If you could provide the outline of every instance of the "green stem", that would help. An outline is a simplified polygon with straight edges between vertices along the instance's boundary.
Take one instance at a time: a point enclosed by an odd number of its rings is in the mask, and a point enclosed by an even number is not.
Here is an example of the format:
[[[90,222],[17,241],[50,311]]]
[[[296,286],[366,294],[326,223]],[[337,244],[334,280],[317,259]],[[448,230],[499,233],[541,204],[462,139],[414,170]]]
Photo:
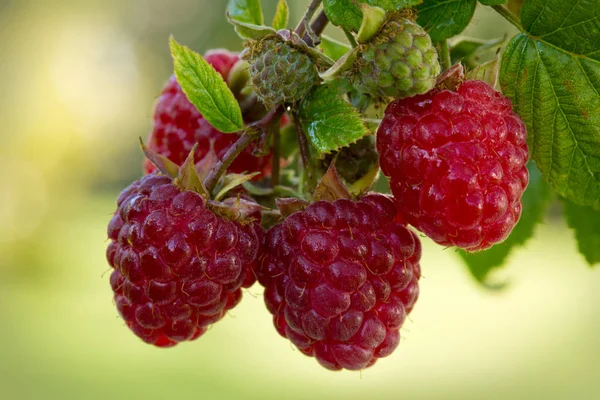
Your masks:
[[[451,67],[451,59],[450,52],[447,39],[445,39],[441,41],[441,61],[442,71],[444,71]]]
[[[492,8],[521,31],[522,32],[526,31],[525,30],[520,21],[518,17],[505,7],[500,5],[493,5]]]
[[[273,124],[271,129],[273,141],[272,142],[272,156],[271,187],[274,188],[279,185],[280,179],[280,140],[280,124],[278,120],[277,123]]]
[[[310,191],[314,187],[315,183],[315,177],[313,171],[310,154],[309,144],[303,129],[299,118],[296,112],[292,112],[292,116],[294,120],[302,163],[303,168],[306,174]]]
[[[358,45],[354,37],[351,33],[351,32],[346,29],[343,29],[344,32],[347,38],[347,39],[354,49],[355,48],[358,46]]]

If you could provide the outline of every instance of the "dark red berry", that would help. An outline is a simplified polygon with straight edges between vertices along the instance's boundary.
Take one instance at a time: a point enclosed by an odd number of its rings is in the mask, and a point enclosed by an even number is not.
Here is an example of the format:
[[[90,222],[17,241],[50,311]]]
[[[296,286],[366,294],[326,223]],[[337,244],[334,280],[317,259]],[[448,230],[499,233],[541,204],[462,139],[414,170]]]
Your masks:
[[[155,107],[153,122],[153,128],[149,136],[147,145],[152,150],[168,158],[179,165],[183,163],[194,145],[198,143],[194,159],[199,163],[209,154],[211,143],[216,154],[220,159],[238,138],[237,134],[225,134],[212,127],[189,101],[173,75],[163,89]],[[268,175],[271,165],[270,156],[262,157],[256,157],[252,155],[252,145],[239,155],[230,166],[229,171],[234,173],[251,172],[261,172]],[[206,61],[211,64],[226,80],[232,67],[239,59],[238,54],[224,50],[209,51],[205,56]],[[145,159],[144,168],[146,173],[151,173],[157,169],[151,162]]]
[[[117,308],[129,328],[144,341],[159,347],[168,347],[187,340],[193,340],[203,334],[209,325],[221,319],[225,313],[241,300],[241,287],[249,287],[254,281],[254,273],[263,237],[262,229],[257,223],[242,224],[224,219],[207,209],[205,200],[197,193],[178,189],[167,176],[150,174],[126,188],[118,198],[118,207],[108,227],[110,243],[107,250],[107,259],[114,269],[110,279]]]
[[[271,228],[267,236],[265,252],[257,273],[259,282],[265,287],[265,303],[274,319],[274,325],[279,333],[290,340],[306,355],[313,356],[326,368],[333,370],[345,369],[359,370],[374,364],[377,359],[391,354],[400,340],[399,330],[418,297],[419,264],[421,249],[418,237],[401,223],[395,222],[396,209],[392,200],[385,195],[371,194],[356,202],[341,199],[331,202],[319,201],[292,215],[283,222]]]
[[[482,81],[464,81],[455,91],[435,89],[426,94],[395,101],[389,105],[377,134],[377,142],[382,172],[390,178],[390,185],[400,211],[409,223],[441,245],[461,247],[469,251],[483,250],[506,239],[520,218],[522,206],[521,199],[528,182],[528,172],[526,166],[529,156],[526,140],[526,129],[520,118],[513,112],[510,100]]]

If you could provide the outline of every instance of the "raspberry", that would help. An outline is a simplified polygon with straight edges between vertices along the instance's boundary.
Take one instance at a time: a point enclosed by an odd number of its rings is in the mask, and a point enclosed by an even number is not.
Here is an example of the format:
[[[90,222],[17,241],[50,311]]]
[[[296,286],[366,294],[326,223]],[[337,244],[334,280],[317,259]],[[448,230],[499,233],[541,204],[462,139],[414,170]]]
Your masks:
[[[299,49],[277,36],[268,36],[260,41],[251,44],[247,58],[250,64],[250,73],[253,86],[258,97],[264,104],[270,107],[284,103],[293,103],[300,100],[307,95],[319,80],[317,68],[309,56]]]
[[[225,134],[212,127],[189,101],[173,75],[163,89],[155,108],[153,128],[148,140],[148,148],[168,158],[180,166],[191,150],[195,143],[199,144],[195,153],[195,160],[199,162],[208,154],[212,142],[216,154],[220,158],[239,137],[235,134]],[[229,168],[230,172],[238,173],[259,171],[267,175],[270,171],[270,156],[264,157],[253,157],[252,148],[249,147],[237,157]],[[204,58],[226,79],[232,67],[238,60],[238,55],[222,50],[208,52]],[[155,166],[146,159],[144,165],[145,173],[150,173],[156,170]]]
[[[274,320],[274,325],[279,333],[290,340],[304,354],[315,357],[323,367],[333,370],[358,370],[373,365],[377,359],[391,354],[400,342],[399,330],[417,300],[419,289],[421,246],[418,237],[404,225],[395,221],[396,209],[392,200],[385,195],[371,194],[356,202],[343,199],[332,202],[319,201],[292,215],[283,222],[271,228],[267,235],[265,252],[257,273],[258,280],[265,288],[265,303]]]
[[[440,71],[437,52],[429,36],[425,30],[410,19],[392,17],[372,40],[359,48],[360,52],[354,64],[351,80],[357,90],[372,96],[401,98],[427,92],[434,86],[436,78]]]
[[[151,174],[133,183],[119,195],[117,209],[108,227],[109,245],[107,251],[108,262],[114,268],[110,280],[117,309],[129,328],[144,341],[159,347],[169,347],[186,340],[194,340],[204,333],[209,325],[221,319],[226,312],[238,304],[242,296],[241,287],[249,287],[254,281],[253,269],[257,261],[263,234],[261,228],[255,223],[243,225],[218,216],[206,208],[206,201],[196,193],[177,188],[167,176]]]
[[[377,142],[382,172],[390,178],[390,184],[400,211],[409,223],[441,245],[461,247],[469,251],[482,250],[502,241],[508,236],[520,217],[522,207],[521,198],[528,183],[527,161],[529,156],[526,140],[526,128],[518,116],[513,112],[510,100],[482,81],[464,81],[455,91],[435,89],[426,94],[392,102],[388,107],[377,134]]]

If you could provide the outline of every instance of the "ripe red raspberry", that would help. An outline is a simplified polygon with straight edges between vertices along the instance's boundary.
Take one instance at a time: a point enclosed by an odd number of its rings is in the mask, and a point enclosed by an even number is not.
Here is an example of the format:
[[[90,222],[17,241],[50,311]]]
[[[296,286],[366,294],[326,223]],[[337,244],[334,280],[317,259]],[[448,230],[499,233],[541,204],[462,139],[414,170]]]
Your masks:
[[[419,289],[421,245],[418,237],[404,225],[395,221],[397,213],[393,201],[384,195],[372,194],[357,202],[343,199],[332,202],[319,201],[296,213],[271,229],[267,235],[266,246],[257,275],[259,282],[266,287],[264,297],[267,308],[273,316],[276,329],[282,336],[291,340],[304,354],[315,357],[325,368],[333,370],[358,370],[373,365],[377,359],[391,354],[400,341],[399,330],[417,300]]]
[[[153,129],[149,136],[147,145],[152,150],[168,158],[180,166],[191,150],[195,143],[199,143],[194,158],[199,163],[208,153],[212,141],[216,155],[220,158],[239,137],[235,134],[226,134],[219,131],[209,124],[189,101],[173,75],[163,89],[155,108],[153,123]],[[252,152],[252,147],[248,147],[234,161],[229,168],[230,172],[238,173],[259,171],[265,174],[269,174],[271,165],[270,161],[271,157],[253,157]],[[206,53],[205,58],[226,80],[232,67],[239,59],[238,54],[222,50],[217,50]],[[145,173],[150,173],[156,170],[155,166],[146,159],[144,165]]]
[[[526,140],[526,128],[518,116],[513,112],[510,100],[482,81],[464,81],[455,91],[435,89],[426,94],[395,101],[389,105],[377,134],[377,142],[382,172],[390,178],[390,185],[400,211],[409,223],[441,245],[461,247],[469,251],[483,250],[506,239],[519,219],[522,207],[521,198],[529,180],[526,164],[529,156]]]
[[[107,250],[108,262],[114,269],[110,279],[117,308],[129,328],[144,341],[159,347],[168,347],[187,340],[194,340],[204,333],[209,325],[221,319],[226,312],[238,304],[242,297],[241,287],[249,287],[255,280],[253,270],[257,261],[263,236],[262,229],[255,223],[243,225],[218,216],[206,208],[206,201],[196,193],[177,188],[167,176],[151,174],[133,183],[119,195],[117,209],[108,227],[108,235],[111,241]]]

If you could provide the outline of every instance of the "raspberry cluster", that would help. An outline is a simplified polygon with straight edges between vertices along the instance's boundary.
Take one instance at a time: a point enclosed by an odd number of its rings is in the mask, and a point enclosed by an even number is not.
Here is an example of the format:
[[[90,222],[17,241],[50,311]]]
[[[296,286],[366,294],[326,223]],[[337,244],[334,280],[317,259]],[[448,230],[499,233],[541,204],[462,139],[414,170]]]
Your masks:
[[[528,183],[526,129],[507,98],[483,81],[465,80],[461,69],[451,67],[441,78],[437,52],[426,31],[405,12],[391,12],[371,39],[360,35],[364,41],[337,64],[308,46],[297,31],[259,29],[250,24],[239,25],[248,39],[242,62],[237,54],[222,50],[208,52],[204,58],[230,84],[233,103],[239,102],[246,127],[243,135],[225,134],[214,128],[187,98],[174,76],[167,82],[156,105],[148,147],[142,146],[149,160],[144,163],[146,175],[129,186],[118,197],[117,208],[109,224],[107,258],[113,270],[110,280],[116,306],[129,329],[145,342],[161,348],[196,339],[240,302],[243,290],[258,281],[264,288],[264,301],[278,333],[329,370],[362,370],[391,354],[400,342],[400,330],[419,297],[421,242],[409,224],[443,246],[456,246],[469,251],[483,250],[506,239],[522,214],[521,198]],[[321,140],[321,126],[363,116],[364,128],[380,122],[370,114],[391,97],[398,98],[388,105],[375,137],[366,130],[350,140],[345,134]],[[316,86],[332,84],[331,89],[347,92],[353,112],[320,102],[314,117],[301,114],[304,99]],[[390,178],[392,196],[369,192],[380,170]],[[253,155],[252,141],[259,143],[254,153],[286,154],[286,162]],[[281,171],[295,157],[302,163],[302,179],[291,169]],[[295,129],[278,129],[289,120],[285,113],[294,118]],[[310,141],[328,142],[325,149],[310,145]],[[319,69],[332,63],[331,69],[319,76]],[[243,172],[262,172],[257,176],[243,176]],[[227,89],[218,78],[218,91]]]
[[[331,202],[320,201],[312,204],[305,210],[295,213],[269,231],[260,267],[257,272],[258,280],[265,288],[265,302],[278,332],[289,340],[306,355],[313,356],[326,368],[334,370],[342,369],[359,370],[374,364],[378,358],[389,356],[398,345],[400,338],[399,330],[418,297],[419,289],[421,245],[417,236],[396,220],[396,209],[392,200],[386,196],[374,194],[363,197],[360,201],[338,200]]]

